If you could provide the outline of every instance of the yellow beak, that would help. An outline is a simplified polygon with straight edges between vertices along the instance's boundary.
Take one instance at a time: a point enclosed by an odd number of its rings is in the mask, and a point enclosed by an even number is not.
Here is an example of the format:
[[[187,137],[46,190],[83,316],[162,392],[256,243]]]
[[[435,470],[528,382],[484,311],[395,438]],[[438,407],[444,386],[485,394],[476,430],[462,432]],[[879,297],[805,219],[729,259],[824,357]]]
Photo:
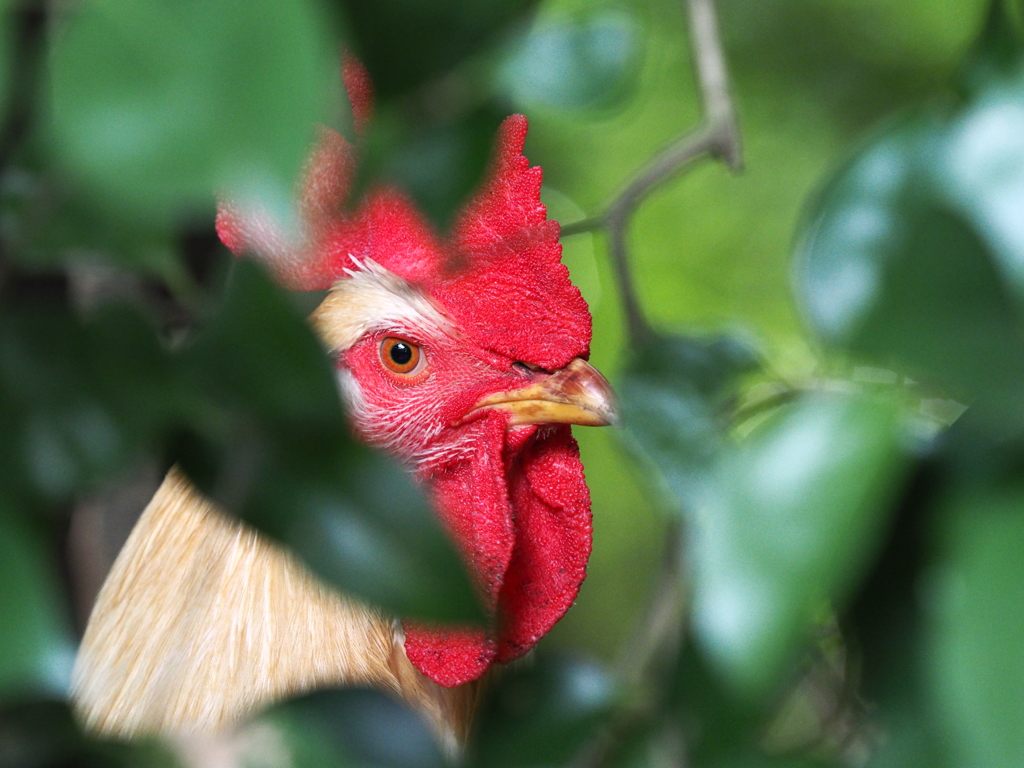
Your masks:
[[[603,426],[616,424],[618,420],[618,402],[612,387],[602,374],[581,358],[576,358],[563,368],[524,388],[490,395],[478,401],[470,413],[484,408],[511,412],[510,425],[545,424],[573,424],[589,426]]]

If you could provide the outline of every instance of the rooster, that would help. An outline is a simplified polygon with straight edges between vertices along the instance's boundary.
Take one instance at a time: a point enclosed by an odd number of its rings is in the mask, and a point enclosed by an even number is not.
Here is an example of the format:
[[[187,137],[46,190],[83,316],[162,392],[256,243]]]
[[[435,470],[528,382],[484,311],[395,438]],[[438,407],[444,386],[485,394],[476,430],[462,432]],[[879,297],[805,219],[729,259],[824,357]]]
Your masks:
[[[296,557],[220,510],[173,468],[139,520],[110,572],[93,609],[74,670],[73,699],[88,729],[117,737],[221,733],[262,706],[318,686],[376,685],[400,696],[425,715],[446,747],[454,752],[467,736],[482,678],[491,666],[525,655],[571,606],[582,582],[591,548],[590,498],[570,424],[603,425],[615,421],[615,398],[606,380],[587,362],[592,324],[586,304],[560,261],[559,229],[540,202],[541,173],[522,156],[527,120],[514,114],[500,128],[488,178],[455,221],[451,236],[442,242],[403,193],[387,186],[369,192],[354,213],[343,212],[354,169],[354,150],[340,134],[322,127],[298,192],[303,234],[298,243],[274,227],[269,217],[231,201],[220,202],[216,230],[232,252],[257,255],[286,288],[330,291],[310,318],[337,365],[337,380],[357,435],[408,465],[460,549],[495,623],[491,629],[429,627],[387,615],[317,580]],[[364,69],[350,60],[343,69],[358,131],[370,115],[370,89]]]

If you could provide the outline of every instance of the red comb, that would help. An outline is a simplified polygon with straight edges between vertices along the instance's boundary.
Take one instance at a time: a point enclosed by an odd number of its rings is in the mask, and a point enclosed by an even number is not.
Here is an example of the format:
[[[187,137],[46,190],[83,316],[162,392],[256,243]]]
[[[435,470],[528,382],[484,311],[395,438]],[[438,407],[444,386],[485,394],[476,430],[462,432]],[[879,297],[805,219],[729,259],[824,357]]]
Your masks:
[[[449,276],[432,287],[432,293],[478,343],[500,354],[553,370],[564,366],[574,357],[587,354],[591,335],[591,320],[587,306],[578,289],[571,284],[568,269],[562,264],[558,222],[547,220],[546,209],[540,201],[542,174],[540,167],[531,168],[522,153],[527,131],[527,119],[520,114],[506,118],[499,130],[489,178],[459,216],[454,227],[452,252],[468,258],[469,268]]]
[[[343,212],[355,164],[355,150],[340,134],[324,126],[300,186],[299,209],[304,228],[299,239],[288,240],[262,211],[244,211],[230,200],[221,201],[216,228],[223,242],[236,253],[252,252],[268,263],[282,284],[294,290],[326,290],[359,260],[369,258],[430,294],[476,342],[496,353],[553,370],[588,352],[592,324],[586,304],[561,261],[558,223],[548,220],[540,196],[542,170],[530,167],[522,152],[527,130],[527,119],[515,114],[501,124],[487,180],[457,218],[451,238],[442,242],[406,195],[391,187],[373,189],[353,214]],[[353,111],[360,126],[369,116],[369,83],[360,65],[352,59],[345,64],[346,81],[353,95]]]
[[[361,134],[364,130],[372,115],[373,89],[369,74],[360,61],[351,56],[346,55],[343,62],[342,71],[343,80],[352,108],[354,128],[357,134]]]

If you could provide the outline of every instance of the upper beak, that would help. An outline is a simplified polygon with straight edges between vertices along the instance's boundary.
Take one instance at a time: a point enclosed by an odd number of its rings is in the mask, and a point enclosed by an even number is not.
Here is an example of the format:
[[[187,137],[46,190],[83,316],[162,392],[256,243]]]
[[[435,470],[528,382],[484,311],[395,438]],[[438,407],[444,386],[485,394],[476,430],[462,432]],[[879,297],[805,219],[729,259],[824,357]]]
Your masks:
[[[618,420],[618,402],[612,387],[602,374],[581,358],[574,358],[567,366],[524,388],[492,394],[478,401],[470,413],[483,408],[505,411],[511,414],[510,425],[547,424],[574,424],[590,426],[602,426],[616,424]]]

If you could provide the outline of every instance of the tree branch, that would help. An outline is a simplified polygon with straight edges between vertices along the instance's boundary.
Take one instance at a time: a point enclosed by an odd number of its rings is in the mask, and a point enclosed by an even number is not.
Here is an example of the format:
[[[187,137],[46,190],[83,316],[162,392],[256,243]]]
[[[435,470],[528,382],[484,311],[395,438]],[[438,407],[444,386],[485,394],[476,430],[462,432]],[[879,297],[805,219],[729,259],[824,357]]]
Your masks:
[[[726,162],[734,172],[742,169],[741,143],[733,104],[730,93],[728,73],[713,0],[690,0],[688,4],[693,53],[704,110],[705,122],[709,129],[710,152],[713,156]]]
[[[560,235],[562,238],[574,235],[593,231],[602,228],[605,224],[605,216],[596,216],[561,226]]]
[[[562,237],[603,228],[607,229],[611,257],[616,276],[630,337],[635,342],[641,342],[653,335],[636,294],[628,258],[627,231],[632,214],[643,200],[657,187],[701,159],[708,157],[722,160],[735,172],[742,167],[741,146],[735,112],[730,93],[727,69],[713,0],[687,0],[692,53],[702,105],[703,119],[699,126],[678,138],[652,158],[617,197],[610,203],[605,213],[564,227]]]

